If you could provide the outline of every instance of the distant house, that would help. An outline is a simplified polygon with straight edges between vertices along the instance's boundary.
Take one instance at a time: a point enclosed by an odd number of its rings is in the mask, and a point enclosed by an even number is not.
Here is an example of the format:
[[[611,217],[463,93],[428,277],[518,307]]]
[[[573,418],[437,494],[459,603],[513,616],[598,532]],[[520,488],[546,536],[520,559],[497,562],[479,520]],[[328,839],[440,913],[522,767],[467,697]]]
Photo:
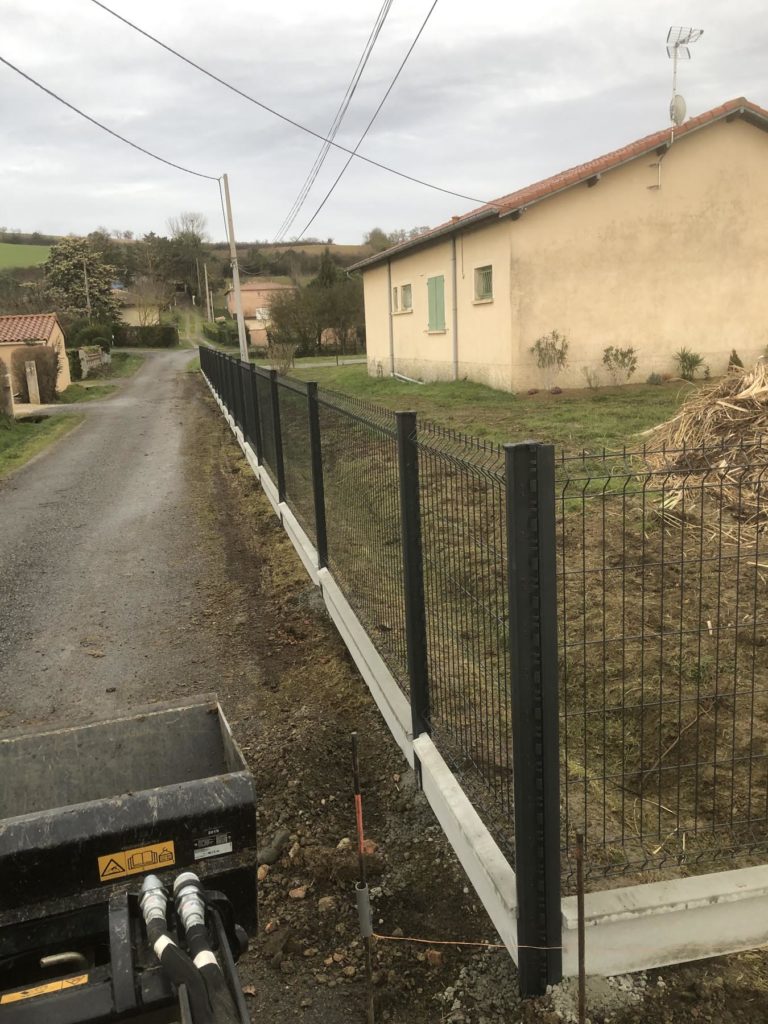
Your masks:
[[[288,291],[295,291],[294,285],[265,278],[259,278],[241,283],[241,294],[244,320],[249,331],[251,344],[257,347],[265,347],[267,343],[266,329],[269,323],[269,308],[274,295]],[[233,318],[236,314],[234,291],[231,284],[226,293],[227,310]]]
[[[635,348],[639,359],[634,380],[675,370],[674,353],[684,346],[699,353],[714,373],[724,372],[733,347],[746,365],[762,353],[768,339],[765,311],[765,274],[768,260],[768,111],[740,98],[598,158],[497,199],[424,234],[360,261],[353,268],[363,271],[369,374],[396,373],[425,380],[469,379],[511,391],[545,384],[544,376],[530,350],[536,340],[555,329],[569,339],[568,365],[556,382],[571,387],[585,386],[585,371],[600,373],[607,384],[602,358],[606,347]]]
[[[0,316],[0,362],[9,373],[11,369],[11,362],[14,352],[36,345],[45,345],[54,349],[58,355],[58,368],[57,391],[61,392],[68,387],[71,382],[69,363],[66,355],[64,334],[56,313],[15,315]]]

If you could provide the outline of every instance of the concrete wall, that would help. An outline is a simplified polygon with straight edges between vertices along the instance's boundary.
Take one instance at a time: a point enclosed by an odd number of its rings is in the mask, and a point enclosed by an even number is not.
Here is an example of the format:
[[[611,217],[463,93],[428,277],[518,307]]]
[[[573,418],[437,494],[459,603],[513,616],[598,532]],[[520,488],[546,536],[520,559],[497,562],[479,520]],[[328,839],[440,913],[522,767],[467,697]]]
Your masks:
[[[457,233],[458,376],[516,391],[547,383],[529,350],[537,338],[555,329],[570,340],[568,367],[554,382],[567,387],[585,387],[585,368],[598,373],[603,384],[612,383],[601,361],[606,346],[636,347],[639,362],[633,380],[642,383],[651,372],[675,374],[674,352],[684,346],[701,354],[715,376],[725,370],[731,348],[736,348],[745,365],[759,356],[768,342],[762,282],[768,259],[768,174],[768,134],[738,119],[718,122],[677,140],[661,161],[661,188],[655,153],[604,174],[594,187],[581,184],[532,206],[517,220],[508,217]],[[413,284],[413,313],[392,315],[396,371],[428,381],[452,378],[450,238],[391,260],[392,285]],[[389,372],[389,323],[386,264],[364,272],[369,373]],[[445,274],[446,333],[428,335],[426,277]],[[492,264],[495,296],[489,304],[474,301],[474,267]]]

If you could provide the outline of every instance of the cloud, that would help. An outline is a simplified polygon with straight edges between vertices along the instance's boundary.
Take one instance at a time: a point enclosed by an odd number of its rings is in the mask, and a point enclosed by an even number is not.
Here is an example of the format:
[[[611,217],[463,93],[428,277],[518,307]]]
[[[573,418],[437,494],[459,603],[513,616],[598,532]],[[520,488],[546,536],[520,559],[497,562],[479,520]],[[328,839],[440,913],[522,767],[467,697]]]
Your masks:
[[[362,149],[367,156],[469,196],[493,198],[664,126],[672,72],[663,47],[670,13],[662,0],[622,6],[605,0],[545,0],[528,7],[490,0],[481,9],[442,0]],[[43,0],[32,9],[24,0],[4,0],[2,54],[106,124],[165,157],[208,174],[230,174],[239,238],[270,238],[283,219],[312,164],[320,144],[220,87],[84,0]],[[182,209],[200,209],[208,218],[213,236],[224,236],[216,185],[175,172],[106,136],[0,66],[0,223],[41,231],[87,231],[98,225],[163,232],[167,217]],[[322,134],[330,123],[380,6],[380,1],[289,0],[268,13],[243,0],[213,9],[201,1],[113,0],[115,8],[222,76]],[[680,84],[693,114],[741,93],[760,103],[768,28],[755,0],[728,11],[712,0],[703,0],[676,15],[706,29],[691,62],[681,67]],[[354,242],[374,223],[387,228],[439,222],[470,207],[470,202],[436,193],[355,160],[311,230],[319,236]],[[394,4],[338,139],[353,146],[389,83],[428,8],[428,0]],[[338,151],[330,156],[294,229],[306,223],[346,158]]]

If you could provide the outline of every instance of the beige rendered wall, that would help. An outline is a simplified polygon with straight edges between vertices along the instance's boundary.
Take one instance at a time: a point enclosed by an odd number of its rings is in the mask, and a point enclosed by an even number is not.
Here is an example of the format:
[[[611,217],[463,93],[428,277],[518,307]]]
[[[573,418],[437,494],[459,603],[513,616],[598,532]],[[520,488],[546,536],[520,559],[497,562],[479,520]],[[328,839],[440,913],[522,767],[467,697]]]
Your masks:
[[[583,367],[599,371],[604,383],[610,382],[601,362],[605,346],[636,347],[640,361],[634,379],[644,382],[650,372],[675,373],[674,352],[684,346],[700,353],[716,376],[725,370],[731,348],[736,348],[745,365],[759,356],[768,341],[768,320],[765,315],[765,273],[768,262],[768,134],[737,119],[730,123],[720,122],[676,141],[661,162],[661,189],[652,188],[659,179],[654,154],[606,174],[592,189],[584,184],[534,206],[512,225],[512,386],[516,389],[542,385],[542,378],[528,350],[537,337],[556,328],[570,339],[569,366],[556,382],[565,386],[584,386]]]
[[[469,378],[499,388],[510,388],[510,265],[509,254],[511,223],[495,220],[458,236],[456,243],[456,278],[458,329],[458,373],[454,369],[453,357],[452,288],[452,244],[450,238],[391,260],[391,287],[400,289],[404,284],[411,284],[413,309],[409,312],[399,311],[392,314],[395,372],[428,381]],[[385,264],[364,273],[365,304],[369,374],[374,375],[390,372],[387,269]],[[445,332],[429,332],[427,278],[442,274],[445,279]],[[493,300],[479,302],[475,300],[475,268],[493,266]]]

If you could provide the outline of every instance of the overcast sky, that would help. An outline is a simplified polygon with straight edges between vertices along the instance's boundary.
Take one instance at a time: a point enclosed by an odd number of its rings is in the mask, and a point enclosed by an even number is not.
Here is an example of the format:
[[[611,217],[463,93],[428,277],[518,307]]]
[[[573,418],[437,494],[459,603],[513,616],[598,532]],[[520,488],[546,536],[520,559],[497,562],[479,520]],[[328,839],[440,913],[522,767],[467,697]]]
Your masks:
[[[664,44],[670,22],[704,28],[690,62],[681,65],[679,87],[693,116],[739,94],[768,107],[768,23],[760,0],[620,3],[616,0],[544,0],[524,4],[510,0],[441,0],[362,150],[369,157],[468,196],[488,200],[665,127],[672,75]],[[82,109],[148,149],[206,174],[229,173],[239,240],[273,238],[315,158],[320,143],[230,93],[85,0],[0,0],[0,54]],[[85,233],[97,226],[164,233],[167,217],[185,209],[203,211],[216,240],[224,236],[216,184],[169,169],[112,139],[0,64],[0,225],[56,233]],[[382,0],[282,0],[278,2],[177,0],[112,0],[116,10],[234,84],[317,131],[326,132],[380,8]],[[309,233],[340,242],[358,242],[366,229],[435,225],[475,204],[427,189],[355,160]],[[353,147],[423,20],[432,0],[395,0],[337,141]],[[346,157],[332,152],[293,230],[298,232],[309,219]]]

